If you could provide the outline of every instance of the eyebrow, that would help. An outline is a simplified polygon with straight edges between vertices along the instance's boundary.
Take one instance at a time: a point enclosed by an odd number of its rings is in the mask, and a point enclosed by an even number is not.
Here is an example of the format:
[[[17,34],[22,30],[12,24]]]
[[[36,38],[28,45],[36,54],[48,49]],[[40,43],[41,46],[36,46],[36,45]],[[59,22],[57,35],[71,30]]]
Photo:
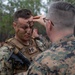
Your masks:
[[[28,21],[27,23],[30,25],[32,25],[33,21]]]

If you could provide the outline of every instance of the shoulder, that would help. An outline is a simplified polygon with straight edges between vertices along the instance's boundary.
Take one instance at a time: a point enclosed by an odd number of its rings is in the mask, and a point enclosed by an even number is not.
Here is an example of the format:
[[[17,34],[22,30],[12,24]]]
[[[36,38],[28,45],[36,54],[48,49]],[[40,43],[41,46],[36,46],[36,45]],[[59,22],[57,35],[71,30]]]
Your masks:
[[[28,75],[32,74],[35,75],[35,74],[40,75],[45,74],[43,75],[50,73],[48,74],[54,75],[55,73],[55,75],[59,74],[59,75],[64,73],[65,74],[66,74],[65,70],[68,70],[69,71],[68,74],[71,73],[72,74],[75,72],[72,73],[72,71],[74,68],[75,62],[74,64],[75,58],[74,60],[75,55],[74,51],[75,53],[74,49],[75,51],[74,47],[75,48],[73,44],[74,44],[74,41],[68,41],[66,44],[65,42],[59,45],[56,45],[54,46],[49,50],[43,52],[36,57],[34,62],[32,64],[28,71]],[[71,65],[72,63],[72,67]],[[71,70],[70,68],[71,66]]]
[[[4,58],[8,58],[8,57],[10,53],[10,51],[8,47],[6,46],[2,46],[0,49],[0,59]]]
[[[55,73],[58,73],[59,75],[60,71],[61,70],[62,70],[61,73],[63,73],[64,69],[64,68],[60,69],[62,68],[58,68],[63,66],[65,67],[67,65],[65,63],[65,66],[63,65],[61,65],[61,61],[60,63],[58,59],[60,58],[56,56],[55,53],[52,55],[52,51],[49,50],[45,51],[38,55],[35,60],[31,65],[28,71],[28,75],[34,74],[33,75],[37,74],[38,75],[42,75],[43,74],[44,75],[49,74],[54,75],[58,75]]]
[[[9,58],[11,51],[13,47],[6,42],[5,42],[1,48],[0,46],[0,60],[3,59],[5,60]],[[9,38],[9,40],[10,40],[10,39]]]
[[[34,39],[36,44],[36,45],[42,52],[47,50],[50,46],[49,42],[48,42],[44,40],[42,39],[44,38],[39,39],[41,38],[36,38]]]
[[[7,43],[12,41],[13,39],[14,41],[14,36],[13,38],[7,39],[5,42]]]
[[[43,52],[36,57],[35,61],[32,64],[30,67],[28,71],[28,75],[34,74],[33,75],[37,74],[37,75],[42,75],[42,74],[45,75],[45,74],[48,74],[48,71],[50,75],[52,72],[54,72],[55,69],[54,68],[55,66],[59,65],[59,63],[57,62],[57,60],[55,60],[52,58],[51,53],[53,52],[49,50]],[[51,71],[50,70],[51,70]],[[49,71],[50,71],[50,72]],[[50,73],[51,72],[51,73]],[[52,75],[53,75],[53,74]]]

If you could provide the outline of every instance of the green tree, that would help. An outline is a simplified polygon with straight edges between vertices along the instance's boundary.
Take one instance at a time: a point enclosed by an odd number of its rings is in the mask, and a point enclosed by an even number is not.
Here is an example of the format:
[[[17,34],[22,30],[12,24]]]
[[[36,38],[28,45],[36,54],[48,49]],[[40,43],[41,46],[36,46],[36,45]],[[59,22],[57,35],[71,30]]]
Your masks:
[[[6,37],[2,35],[7,35],[5,36],[10,37],[10,34],[11,36],[14,32],[13,27],[12,29],[12,25],[13,17],[12,17],[14,12],[17,10],[21,9],[22,8],[26,8],[31,10],[34,15],[36,15],[40,14],[40,11],[43,6],[41,2],[43,0],[7,0],[7,4],[4,4],[4,2],[1,2],[4,0],[0,0],[0,10],[1,8],[0,13],[0,17],[1,15],[0,20],[0,37],[2,37],[1,40],[5,40],[2,38]],[[45,28],[40,25],[36,25],[40,30],[39,29],[40,33],[43,29],[44,32],[44,29],[42,28]],[[42,29],[40,29],[40,28],[41,28]]]
[[[5,0],[7,3],[6,5],[3,1],[3,0],[0,0],[0,41],[3,41],[5,38],[6,35],[6,38],[12,36],[14,33],[14,31],[12,27],[13,17],[13,13],[18,10],[24,8],[30,9],[35,17],[35,15],[39,15],[43,13],[41,11],[45,12],[46,14],[48,10],[48,5],[49,5],[51,1],[64,1],[69,2],[73,4],[75,4],[75,0]],[[45,29],[42,25],[39,25],[39,23],[35,23],[35,26],[33,27],[37,27],[39,31],[40,34],[41,32],[44,36],[46,34]]]

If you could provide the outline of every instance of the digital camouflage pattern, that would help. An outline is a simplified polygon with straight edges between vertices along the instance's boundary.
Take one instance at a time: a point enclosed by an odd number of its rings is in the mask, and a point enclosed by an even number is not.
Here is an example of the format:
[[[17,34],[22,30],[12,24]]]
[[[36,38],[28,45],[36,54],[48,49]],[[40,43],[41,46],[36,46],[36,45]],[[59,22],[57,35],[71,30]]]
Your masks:
[[[19,66],[21,65],[17,63],[16,68],[18,69],[14,69],[13,65],[14,65],[12,62],[12,60],[8,62],[8,60],[10,56],[12,51],[15,49],[17,50],[17,49],[25,56],[32,62],[36,55],[42,52],[43,52],[43,50],[39,50],[38,48],[40,46],[40,45],[38,42],[39,46],[37,47],[37,46],[35,42],[33,41],[35,40],[31,40],[30,44],[28,45],[24,45],[14,38],[10,38],[12,39],[7,40],[5,44],[3,44],[5,45],[0,48],[0,75],[13,75],[14,72],[16,75],[25,75],[27,70],[27,68],[25,67]],[[42,45],[41,48],[43,47]],[[15,47],[15,48],[14,49],[14,47]],[[20,68],[19,69],[19,67],[20,67]]]
[[[28,71],[27,75],[75,75],[75,37],[72,35],[70,35],[66,37],[59,41],[55,44],[52,44],[52,48],[51,46],[50,50],[45,51],[37,56],[35,59],[35,60],[30,67]]]
[[[12,72],[13,74],[12,66],[13,65],[7,62],[7,61],[9,57],[11,52],[10,51],[8,47],[3,46],[3,47],[0,48],[0,75],[13,75]]]
[[[35,38],[36,43],[38,47],[41,51],[44,51],[50,48],[51,44],[51,41],[46,38],[47,37],[41,36],[37,38]]]

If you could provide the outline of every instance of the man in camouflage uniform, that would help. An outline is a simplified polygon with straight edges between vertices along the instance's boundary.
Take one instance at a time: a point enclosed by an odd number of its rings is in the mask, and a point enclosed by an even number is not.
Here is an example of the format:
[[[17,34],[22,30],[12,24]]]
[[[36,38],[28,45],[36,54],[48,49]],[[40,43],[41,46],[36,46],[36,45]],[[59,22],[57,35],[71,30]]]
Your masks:
[[[16,74],[18,75],[19,73],[22,74],[22,73],[27,71],[28,68],[26,64],[23,64],[23,66],[19,63],[21,62],[22,64],[23,62],[22,63],[23,60],[24,59],[18,61],[17,58],[19,57],[17,57],[14,58],[13,54],[18,55],[18,53],[24,54],[22,55],[24,56],[31,62],[32,62],[35,56],[36,55],[42,52],[44,50],[40,50],[37,46],[35,41],[32,37],[33,29],[33,16],[30,10],[26,9],[22,9],[20,10],[15,12],[14,17],[13,25],[15,32],[15,36],[12,38],[6,41],[6,42],[3,47],[0,48],[0,75],[12,75]],[[13,59],[10,57],[13,56]],[[21,56],[20,58],[22,58]],[[16,61],[15,59],[16,58]]]
[[[51,3],[48,11],[47,18],[44,18],[42,17],[44,16],[40,16],[40,18],[38,19],[33,20],[36,21],[42,24],[46,27],[46,31],[48,36],[52,42],[52,47],[48,50],[45,51],[37,56],[32,64],[29,69],[27,75],[75,75],[75,38],[73,34],[73,31],[75,23],[75,7],[72,5],[66,2],[58,1],[59,2],[55,2]],[[44,19],[45,23],[43,22],[43,18]]]

